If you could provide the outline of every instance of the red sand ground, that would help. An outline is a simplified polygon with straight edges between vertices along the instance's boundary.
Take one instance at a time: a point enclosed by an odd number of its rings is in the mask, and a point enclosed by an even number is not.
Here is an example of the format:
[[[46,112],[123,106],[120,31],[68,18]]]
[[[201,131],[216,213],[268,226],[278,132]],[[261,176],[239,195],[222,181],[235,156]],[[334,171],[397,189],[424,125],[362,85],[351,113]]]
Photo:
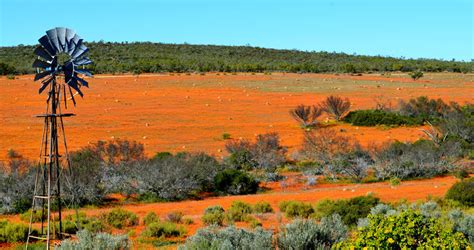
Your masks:
[[[92,142],[114,138],[136,140],[145,144],[147,154],[151,155],[159,151],[204,151],[219,157],[223,156],[225,141],[221,139],[223,133],[230,133],[233,138],[242,138],[253,139],[256,134],[268,132],[279,132],[283,145],[290,146],[290,152],[301,144],[301,130],[293,119],[288,115],[288,110],[299,104],[315,104],[327,95],[334,94],[350,98],[354,109],[374,107],[375,96],[382,96],[396,104],[399,99],[406,99],[422,95],[461,102],[472,101],[474,97],[473,75],[451,74],[428,74],[423,78],[415,82],[403,75],[393,75],[389,77],[377,75],[352,76],[346,75],[308,74],[280,74],[260,75],[247,74],[227,75],[220,74],[192,75],[142,75],[138,77],[129,75],[112,76],[100,75],[90,80],[91,89],[84,89],[85,99],[79,99],[77,108],[70,108],[67,112],[74,112],[78,116],[66,119],[66,130],[70,149],[75,150]],[[32,76],[20,76],[17,80],[9,80],[4,77],[0,78],[0,160],[5,159],[7,150],[11,148],[34,160],[38,156],[43,121],[32,116],[44,112],[45,95],[36,94],[40,83],[32,81]],[[393,129],[353,127],[348,125],[338,125],[337,129],[343,129],[343,133],[356,137],[364,145],[395,139],[403,141],[414,141],[422,135],[418,128],[397,128]]]

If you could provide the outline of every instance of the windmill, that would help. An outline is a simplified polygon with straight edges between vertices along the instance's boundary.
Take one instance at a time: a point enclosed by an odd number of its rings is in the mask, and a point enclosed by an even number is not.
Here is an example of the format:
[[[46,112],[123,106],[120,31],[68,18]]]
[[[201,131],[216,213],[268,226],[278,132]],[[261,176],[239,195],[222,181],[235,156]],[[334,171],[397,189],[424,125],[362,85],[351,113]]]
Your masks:
[[[39,89],[39,95],[47,89],[46,112],[36,116],[44,119],[43,133],[40,154],[40,158],[36,173],[28,235],[26,248],[31,239],[45,240],[48,250],[52,239],[61,239],[63,235],[61,216],[61,182],[62,162],[70,165],[64,128],[63,117],[75,116],[73,113],[62,113],[62,103],[66,110],[68,101],[72,101],[76,105],[75,95],[84,96],[80,88],[89,84],[80,76],[93,76],[84,66],[93,63],[85,54],[89,51],[82,40],[73,30],[65,28],[55,28],[47,31],[39,40],[40,45],[34,50],[34,54],[39,57],[33,62],[33,67],[37,69],[37,73],[34,78],[35,81],[41,80],[41,85]],[[33,234],[32,226],[34,213],[41,213],[41,227],[37,235]],[[58,139],[61,135],[63,142],[63,155],[60,154],[60,143]],[[56,211],[52,211],[53,205]]]

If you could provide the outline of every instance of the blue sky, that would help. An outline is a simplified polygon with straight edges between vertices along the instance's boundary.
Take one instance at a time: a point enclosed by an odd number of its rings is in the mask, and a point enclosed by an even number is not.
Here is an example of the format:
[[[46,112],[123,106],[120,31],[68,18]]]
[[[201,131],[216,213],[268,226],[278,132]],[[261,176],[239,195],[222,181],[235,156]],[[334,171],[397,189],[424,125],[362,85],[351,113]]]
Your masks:
[[[193,1],[189,0],[174,0],[158,1],[146,0],[115,1],[85,0],[66,1],[50,0],[46,1],[0,0],[0,46],[10,46],[20,44],[36,44],[37,39],[48,29],[60,26],[72,28],[87,41],[146,41],[170,43],[210,44],[227,45],[251,45],[260,47],[353,53],[367,55],[379,55],[412,58],[422,58],[452,59],[470,61],[473,57],[473,0],[316,0],[310,1],[286,0],[244,0],[240,1],[214,0]]]

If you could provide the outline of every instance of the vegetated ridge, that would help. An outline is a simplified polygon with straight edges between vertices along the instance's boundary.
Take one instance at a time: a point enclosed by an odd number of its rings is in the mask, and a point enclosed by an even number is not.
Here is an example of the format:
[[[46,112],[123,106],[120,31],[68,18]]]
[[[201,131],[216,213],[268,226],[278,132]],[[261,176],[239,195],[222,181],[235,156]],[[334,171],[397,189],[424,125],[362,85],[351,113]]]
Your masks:
[[[273,71],[286,72],[312,73],[333,72],[349,73],[401,71],[406,72],[417,70],[429,72],[473,72],[474,62],[447,61],[434,59],[411,59],[377,56],[352,55],[343,53],[327,52],[311,52],[295,50],[284,50],[245,46],[190,45],[186,44],[171,44],[144,42],[100,42],[86,43],[90,49],[89,56],[95,63],[89,67],[94,73],[133,73],[184,72],[207,72],[211,71],[228,72],[269,72]],[[35,58],[33,51],[36,45],[20,45],[11,47],[0,47],[0,75],[34,73],[31,63]]]

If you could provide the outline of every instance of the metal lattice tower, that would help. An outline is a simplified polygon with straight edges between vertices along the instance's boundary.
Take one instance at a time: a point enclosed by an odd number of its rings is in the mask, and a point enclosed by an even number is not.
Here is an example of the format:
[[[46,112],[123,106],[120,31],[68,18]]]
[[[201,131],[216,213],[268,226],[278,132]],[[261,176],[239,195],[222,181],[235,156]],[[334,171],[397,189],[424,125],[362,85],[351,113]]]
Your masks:
[[[46,249],[50,248],[52,240],[59,240],[64,236],[63,232],[61,211],[63,204],[61,197],[61,182],[64,165],[70,169],[70,165],[64,128],[63,117],[75,116],[71,113],[62,113],[62,103],[67,110],[67,101],[71,99],[75,107],[76,103],[74,96],[78,94],[82,97],[81,87],[89,84],[77,74],[92,76],[92,74],[83,67],[93,62],[84,55],[88,50],[83,41],[74,31],[64,28],[56,28],[47,31],[45,36],[39,39],[40,45],[33,51],[38,57],[32,65],[38,70],[34,80],[41,80],[40,94],[48,88],[48,94],[46,112],[36,116],[44,119],[44,124],[39,163],[37,167],[35,182],[26,248],[31,240],[46,240]],[[33,234],[33,215],[41,213],[41,226],[37,236]],[[59,154],[62,146],[63,155]],[[58,138],[62,136],[62,143]],[[82,69],[77,68],[82,65]]]

